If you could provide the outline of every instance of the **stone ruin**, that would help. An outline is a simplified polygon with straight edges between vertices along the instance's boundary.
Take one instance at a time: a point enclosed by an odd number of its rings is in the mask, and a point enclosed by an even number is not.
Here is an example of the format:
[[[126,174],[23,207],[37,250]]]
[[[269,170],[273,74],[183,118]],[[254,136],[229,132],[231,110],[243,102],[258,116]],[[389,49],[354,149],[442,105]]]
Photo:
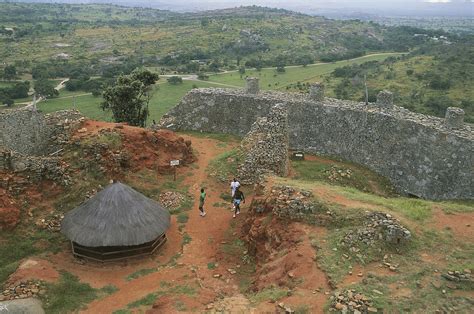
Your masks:
[[[317,101],[323,101],[324,99],[325,86],[321,83],[312,83],[310,87],[310,99]]]
[[[260,90],[259,85],[259,79],[254,77],[250,77],[246,78],[246,83],[245,92],[249,94],[258,94]]]
[[[78,111],[59,111],[55,113],[45,115],[34,110],[7,110],[0,113],[0,170],[9,171],[20,174],[24,173],[27,179],[32,182],[36,182],[42,179],[47,179],[55,181],[63,185],[69,185],[70,179],[67,173],[67,167],[57,155],[61,152],[63,146],[68,143],[71,135],[77,130],[84,119]],[[9,180],[4,180],[0,183],[2,187],[10,190],[13,189],[12,184]]]
[[[391,91],[384,90],[378,93],[376,102],[379,107],[388,109],[393,108],[394,104],[393,99],[393,93],[389,92]]]
[[[363,225],[361,228],[355,229],[346,234],[342,241],[343,244],[349,247],[355,247],[359,244],[363,244],[369,246],[371,246],[381,241],[391,244],[398,245],[411,240],[411,232],[407,229],[396,219],[389,214],[378,212],[370,212],[365,216]]]
[[[445,119],[415,113],[394,104],[392,92],[380,91],[376,103],[346,101],[324,97],[324,86],[320,84],[313,84],[310,89],[310,94],[258,91],[258,79],[248,79],[246,88],[241,90],[209,88],[192,90],[159,122],[160,126],[176,131],[188,130],[244,136],[253,129],[253,125],[260,117],[267,117],[275,104],[285,103],[288,110],[289,148],[298,151],[333,157],[363,165],[375,172],[388,178],[399,193],[429,199],[474,199],[474,137],[473,126],[463,122],[464,112],[459,108],[448,108]]]
[[[269,116],[258,118],[253,125],[250,131],[242,141],[241,148],[245,155],[243,164],[238,167],[238,176],[242,184],[253,184],[259,182],[264,174],[272,173],[281,176],[286,176],[288,172],[288,150],[289,146],[288,133],[288,118],[287,109],[284,104],[278,104],[271,109]]]

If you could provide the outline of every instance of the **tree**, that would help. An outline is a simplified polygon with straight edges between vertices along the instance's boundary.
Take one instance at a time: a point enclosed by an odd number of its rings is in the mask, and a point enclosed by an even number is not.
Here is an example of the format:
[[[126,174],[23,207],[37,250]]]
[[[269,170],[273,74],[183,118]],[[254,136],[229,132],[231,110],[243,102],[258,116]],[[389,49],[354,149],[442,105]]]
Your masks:
[[[45,98],[51,98],[56,96],[59,95],[59,91],[55,89],[55,85],[51,82],[46,80],[38,80],[40,81],[35,81],[34,89],[37,95],[38,95]]]
[[[177,76],[172,76],[167,79],[168,83],[172,84],[173,85],[181,84],[183,83],[183,79],[181,77]]]
[[[284,66],[278,66],[276,69],[276,70],[278,73],[282,73],[286,72],[286,70]]]
[[[129,75],[120,75],[116,80],[115,85],[107,87],[102,94],[104,100],[100,105],[103,110],[111,110],[115,121],[118,122],[126,122],[131,125],[144,127],[149,113],[148,106],[151,96],[151,87],[159,78],[158,74],[149,71],[144,69],[136,69]]]
[[[3,104],[7,106],[8,107],[9,107],[13,106],[14,102],[12,99],[6,98],[8,99],[3,100]]]
[[[199,72],[198,75],[198,79],[201,80],[208,80],[209,78],[209,76],[204,72]]]
[[[13,65],[8,65],[4,68],[3,77],[6,80],[11,80],[15,78],[17,74],[16,67]]]

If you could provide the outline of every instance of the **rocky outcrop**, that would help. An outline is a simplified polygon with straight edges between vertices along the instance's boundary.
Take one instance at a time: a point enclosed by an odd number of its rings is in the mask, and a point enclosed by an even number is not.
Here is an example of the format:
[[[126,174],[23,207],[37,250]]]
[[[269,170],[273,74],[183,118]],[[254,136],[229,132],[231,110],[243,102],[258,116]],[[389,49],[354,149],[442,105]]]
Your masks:
[[[446,119],[438,118],[415,113],[393,104],[393,98],[389,92],[380,93],[378,103],[361,103],[324,98],[321,86],[316,86],[311,95],[271,92],[248,93],[243,90],[217,89],[194,89],[185,96],[180,103],[165,116],[160,123],[162,127],[174,130],[192,130],[245,136],[252,128],[253,123],[260,117],[267,117],[272,107],[280,103],[285,103],[288,109],[289,145],[291,149],[338,158],[363,165],[381,175],[387,177],[400,193],[407,194],[429,199],[474,199],[474,173],[474,137],[473,126],[462,122],[463,113],[458,110],[450,109]]]

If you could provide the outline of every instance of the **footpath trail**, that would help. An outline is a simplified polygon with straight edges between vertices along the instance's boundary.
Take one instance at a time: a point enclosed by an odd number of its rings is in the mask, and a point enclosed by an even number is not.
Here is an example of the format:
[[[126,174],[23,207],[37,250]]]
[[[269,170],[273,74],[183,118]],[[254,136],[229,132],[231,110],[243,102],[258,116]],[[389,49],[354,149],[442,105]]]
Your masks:
[[[155,309],[157,313],[176,312],[175,305],[177,300],[184,303],[188,309],[202,311],[206,309],[206,305],[215,301],[216,297],[233,296],[241,297],[239,302],[228,302],[237,306],[232,309],[245,312],[249,309],[247,300],[239,294],[238,285],[226,269],[236,266],[226,264],[220,261],[215,269],[209,269],[208,263],[217,263],[216,258],[232,217],[230,207],[214,206],[224,201],[220,198],[221,193],[230,193],[230,188],[226,190],[227,184],[220,184],[209,178],[206,170],[211,160],[225,151],[231,149],[232,144],[220,145],[218,141],[206,138],[183,136],[192,141],[193,147],[197,153],[198,159],[194,166],[181,168],[179,175],[186,176],[181,185],[189,187],[189,193],[195,197],[191,210],[188,212],[189,218],[182,232],[191,238],[191,242],[182,246],[178,230],[175,216],[168,234],[169,240],[163,249],[159,264],[166,265],[157,271],[130,281],[126,280],[127,275],[141,269],[157,267],[156,261],[148,260],[135,265],[96,268],[92,266],[82,266],[77,270],[73,271],[81,280],[99,288],[109,284],[115,285],[119,291],[93,302],[82,313],[111,313],[117,310],[126,309],[128,304],[144,298],[149,294],[162,290],[163,282],[178,286],[195,287],[196,293],[190,297],[186,295],[168,295],[159,299],[159,308]],[[206,189],[207,196],[205,204],[206,217],[201,217],[198,210],[199,192],[202,186]],[[181,252],[181,256],[177,259],[175,264],[169,266],[168,259]],[[214,278],[215,274],[220,274],[222,278]]]

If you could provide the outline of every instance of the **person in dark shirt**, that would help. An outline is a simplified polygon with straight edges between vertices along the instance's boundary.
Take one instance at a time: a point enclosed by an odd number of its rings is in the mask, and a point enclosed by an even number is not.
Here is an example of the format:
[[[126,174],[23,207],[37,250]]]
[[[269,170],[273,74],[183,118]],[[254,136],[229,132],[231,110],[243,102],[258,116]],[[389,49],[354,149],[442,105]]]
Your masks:
[[[199,205],[200,214],[203,218],[206,214],[206,213],[203,206],[204,206],[205,198],[206,198],[206,194],[204,190],[204,188],[201,188],[200,198]]]
[[[240,214],[240,206],[241,202],[245,203],[245,198],[244,194],[240,189],[240,187],[237,187],[233,196],[233,203],[235,207],[235,210],[233,216],[235,219],[236,215]]]

